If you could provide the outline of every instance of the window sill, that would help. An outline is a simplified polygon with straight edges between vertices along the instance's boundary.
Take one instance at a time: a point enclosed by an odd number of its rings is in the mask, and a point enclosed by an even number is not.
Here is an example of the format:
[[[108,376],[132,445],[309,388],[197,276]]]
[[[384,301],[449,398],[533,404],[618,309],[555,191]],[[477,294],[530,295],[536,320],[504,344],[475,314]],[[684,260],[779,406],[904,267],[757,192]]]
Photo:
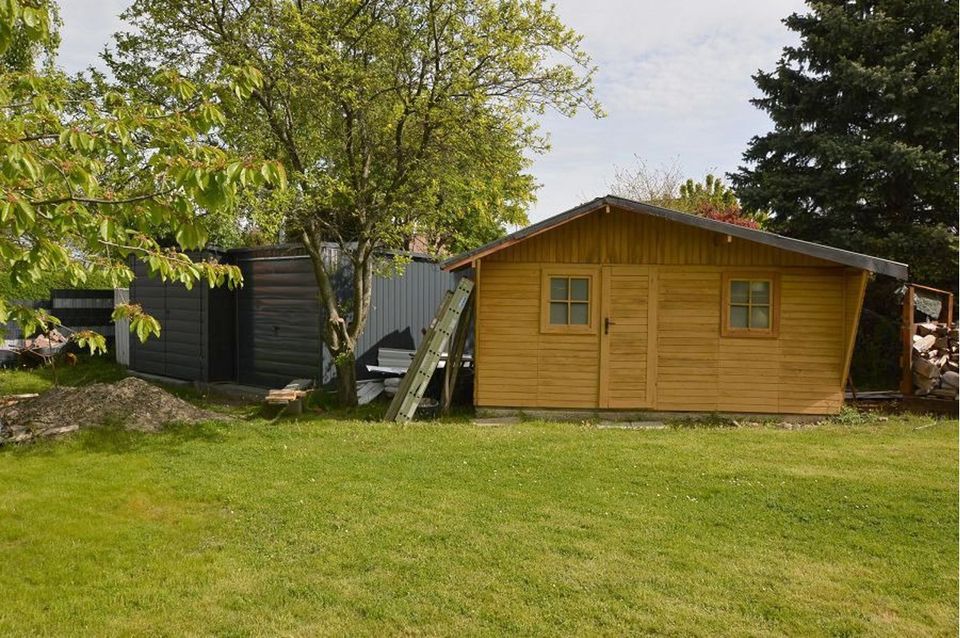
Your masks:
[[[563,335],[573,335],[582,336],[597,335],[597,329],[592,326],[576,326],[576,327],[564,325],[558,326],[543,325],[540,330],[540,334]]]
[[[778,333],[771,330],[759,331],[761,330],[739,329],[725,328],[721,330],[721,337],[726,338],[768,339],[776,339],[780,336]]]

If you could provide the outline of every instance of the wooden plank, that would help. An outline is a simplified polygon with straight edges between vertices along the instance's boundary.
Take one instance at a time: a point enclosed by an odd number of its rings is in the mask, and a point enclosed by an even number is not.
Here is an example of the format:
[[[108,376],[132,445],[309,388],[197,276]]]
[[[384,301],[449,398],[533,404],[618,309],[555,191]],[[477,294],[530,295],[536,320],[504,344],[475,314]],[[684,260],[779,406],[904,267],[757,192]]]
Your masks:
[[[913,320],[914,319],[915,287],[911,284],[906,290],[902,307],[901,328],[901,369],[900,392],[906,397],[912,396],[914,392],[914,387],[912,375],[912,337],[915,331]]]
[[[648,313],[647,320],[646,397],[647,403],[651,408],[656,409],[657,405],[658,361],[659,354],[658,350],[659,312],[659,268],[650,268],[648,276]]]

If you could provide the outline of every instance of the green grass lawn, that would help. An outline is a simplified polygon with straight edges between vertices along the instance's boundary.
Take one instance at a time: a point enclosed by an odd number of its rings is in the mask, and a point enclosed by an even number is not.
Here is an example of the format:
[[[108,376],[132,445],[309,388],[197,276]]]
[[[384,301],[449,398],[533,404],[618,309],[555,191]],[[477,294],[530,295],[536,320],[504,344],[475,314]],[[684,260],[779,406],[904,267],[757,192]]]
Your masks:
[[[773,427],[619,430],[537,422],[486,429],[462,422],[400,426],[317,417],[294,420],[244,420],[171,430],[156,436],[98,429],[58,441],[0,450],[0,635],[93,635],[539,634],[796,635],[956,635],[958,541],[957,422],[916,417],[785,430]]]

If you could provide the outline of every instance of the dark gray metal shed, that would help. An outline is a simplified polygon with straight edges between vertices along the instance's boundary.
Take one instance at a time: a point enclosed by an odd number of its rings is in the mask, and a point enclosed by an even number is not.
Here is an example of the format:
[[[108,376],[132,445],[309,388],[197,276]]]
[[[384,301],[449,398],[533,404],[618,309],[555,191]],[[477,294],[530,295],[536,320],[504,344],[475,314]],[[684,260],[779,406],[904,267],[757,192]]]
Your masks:
[[[136,282],[130,287],[131,302],[144,304],[144,308],[162,320],[165,336],[160,340],[151,339],[146,344],[132,343],[130,368],[139,371],[199,381],[233,380],[243,384],[267,387],[283,386],[293,378],[311,378],[326,383],[335,377],[332,358],[321,343],[320,330],[323,319],[310,260],[301,244],[292,244],[231,250],[219,256],[240,267],[245,285],[235,292],[198,286],[188,292],[181,286],[165,286],[147,278],[142,266],[138,266]],[[357,349],[359,379],[369,377],[365,364],[375,364],[379,347],[416,349],[445,292],[455,286],[456,276],[442,271],[433,258],[414,253],[400,274],[375,276],[369,318]],[[340,293],[346,296],[350,289],[350,264],[342,262],[334,282]],[[336,244],[325,245],[330,261],[341,261]]]
[[[129,286],[131,303],[137,303],[162,323],[161,338],[152,337],[142,344],[135,336],[130,342],[130,369],[142,372],[183,379],[209,382],[231,380],[234,372],[233,358],[235,299],[233,292],[225,288],[212,289],[203,282],[188,290],[180,283],[165,283],[148,276],[146,266],[136,261],[134,265],[135,279]],[[193,258],[223,258],[223,253],[207,252]]]
[[[323,359],[323,347],[320,338],[320,310],[310,261],[300,246],[277,246],[233,251],[231,260],[240,267],[245,283],[237,292],[236,380],[244,384],[268,387],[282,386],[294,378],[318,378]]]

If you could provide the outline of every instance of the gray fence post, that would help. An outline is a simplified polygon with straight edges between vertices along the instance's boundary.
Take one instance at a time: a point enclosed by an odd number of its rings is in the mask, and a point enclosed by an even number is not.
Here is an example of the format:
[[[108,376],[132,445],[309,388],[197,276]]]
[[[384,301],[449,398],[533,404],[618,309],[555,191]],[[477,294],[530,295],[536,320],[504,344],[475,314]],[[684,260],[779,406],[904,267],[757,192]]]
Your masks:
[[[115,323],[114,337],[115,341],[115,354],[116,362],[124,366],[129,366],[130,360],[130,332],[129,319],[122,319]],[[129,303],[129,289],[123,288],[116,288],[114,291],[114,306]]]

